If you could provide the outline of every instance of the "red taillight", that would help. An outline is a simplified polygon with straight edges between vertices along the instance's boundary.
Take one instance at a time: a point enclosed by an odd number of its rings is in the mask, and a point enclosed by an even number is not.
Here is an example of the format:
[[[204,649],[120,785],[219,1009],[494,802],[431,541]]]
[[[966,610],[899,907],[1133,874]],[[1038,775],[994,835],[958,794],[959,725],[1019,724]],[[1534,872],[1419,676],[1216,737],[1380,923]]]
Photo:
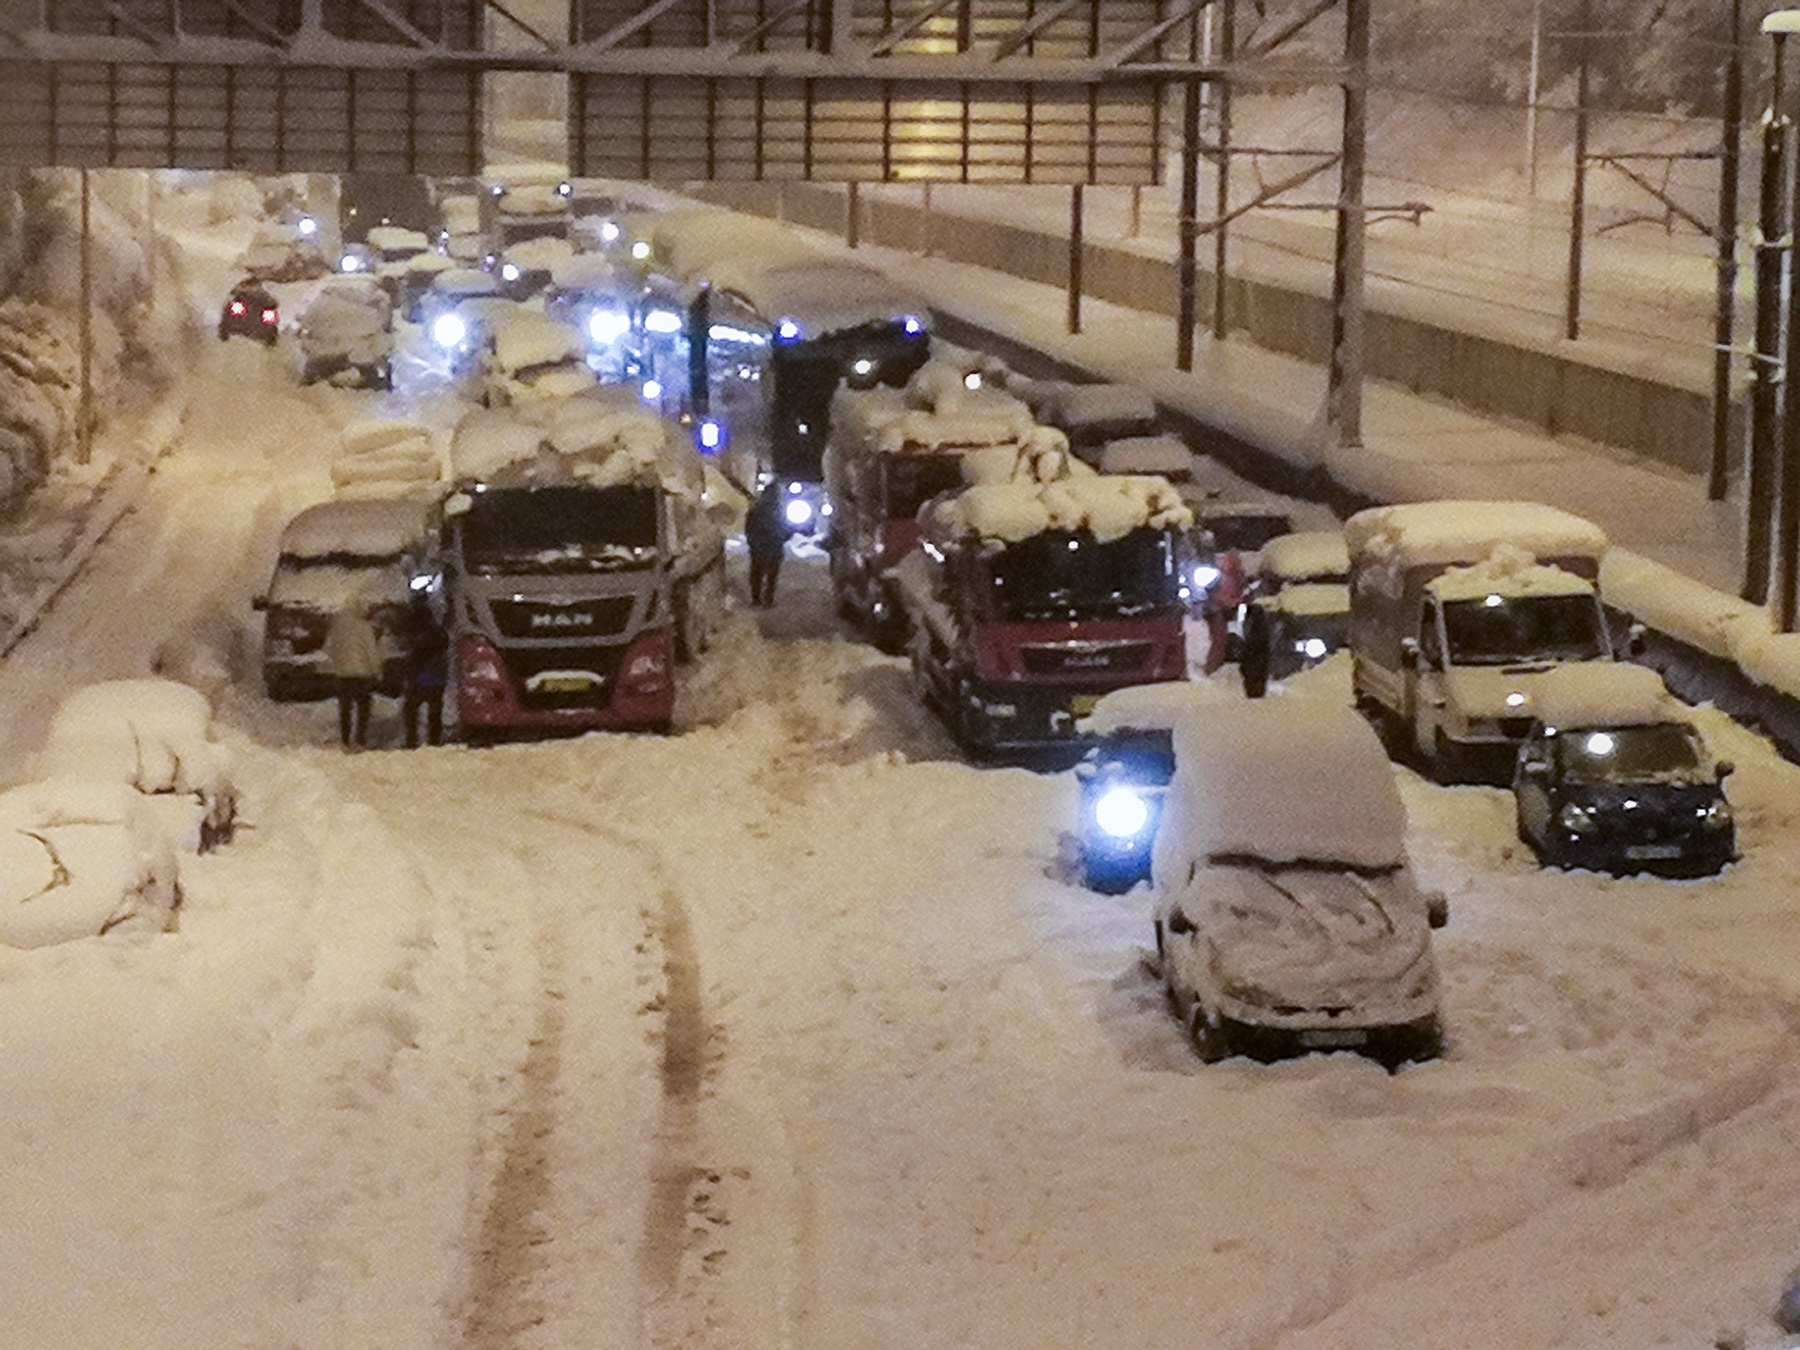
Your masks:
[[[483,637],[463,637],[456,646],[458,698],[466,702],[484,702],[504,699],[510,691],[510,681],[503,662],[495,646]]]
[[[270,308],[264,308],[261,314],[261,322],[266,326],[275,326],[278,321],[278,315],[277,310]]]
[[[229,309],[230,314],[235,317],[242,317],[246,312],[246,307],[245,303],[239,300],[234,300],[230,302]]]
[[[673,658],[672,642],[666,632],[645,634],[630,646],[622,663],[619,679],[620,691],[625,697],[645,697],[663,693],[670,687]]]

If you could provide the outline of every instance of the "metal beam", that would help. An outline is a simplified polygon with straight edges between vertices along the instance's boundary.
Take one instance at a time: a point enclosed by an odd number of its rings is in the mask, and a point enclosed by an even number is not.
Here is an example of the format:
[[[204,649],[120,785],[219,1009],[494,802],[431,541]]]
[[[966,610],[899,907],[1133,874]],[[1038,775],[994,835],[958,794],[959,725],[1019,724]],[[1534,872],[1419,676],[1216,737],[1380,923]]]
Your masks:
[[[1072,13],[1085,7],[1090,0],[1061,0],[1031,19],[1019,29],[1001,41],[997,49],[995,59],[1003,59],[1014,54],[1047,28]]]
[[[1174,15],[1153,26],[1144,33],[1100,57],[1100,62],[1108,68],[1115,69],[1131,60],[1145,49],[1154,45],[1170,32],[1192,18],[1211,4],[1214,0],[1194,0],[1178,9]]]
[[[633,34],[642,30],[682,0],[654,0],[637,14],[623,21],[598,37],[579,44],[580,50],[605,51],[611,49]]]
[[[886,56],[901,42],[913,35],[933,18],[954,6],[959,0],[929,0],[925,8],[912,19],[898,28],[890,26],[881,39],[871,50],[870,54],[878,57]]]
[[[792,0],[792,2],[762,22],[736,42],[735,53],[742,56],[756,43],[795,16],[806,12],[811,8],[812,0]]]

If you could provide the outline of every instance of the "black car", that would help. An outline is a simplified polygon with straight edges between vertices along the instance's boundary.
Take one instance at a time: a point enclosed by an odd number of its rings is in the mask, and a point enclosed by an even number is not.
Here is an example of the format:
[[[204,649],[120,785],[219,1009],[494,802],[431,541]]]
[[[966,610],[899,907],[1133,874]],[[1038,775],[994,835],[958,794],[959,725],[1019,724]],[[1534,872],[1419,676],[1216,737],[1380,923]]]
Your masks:
[[[1075,769],[1081,796],[1079,842],[1084,878],[1089,888],[1106,893],[1121,893],[1150,876],[1152,848],[1160,819],[1163,798],[1174,771],[1172,733],[1165,729],[1131,727],[1100,736]]]
[[[1646,872],[1668,876],[1702,876],[1718,872],[1736,856],[1735,822],[1722,786],[1733,765],[1713,761],[1697,729],[1681,713],[1654,673],[1637,666],[1599,667],[1601,678],[1648,676],[1656,685],[1655,696],[1636,703],[1617,698],[1582,710],[1564,709],[1552,693],[1540,694],[1536,720],[1520,751],[1514,782],[1519,834],[1546,863],[1612,873]]]
[[[279,308],[277,300],[264,286],[251,284],[235,287],[222,308],[217,334],[221,340],[237,337],[248,337],[273,347],[277,342],[279,322]]]

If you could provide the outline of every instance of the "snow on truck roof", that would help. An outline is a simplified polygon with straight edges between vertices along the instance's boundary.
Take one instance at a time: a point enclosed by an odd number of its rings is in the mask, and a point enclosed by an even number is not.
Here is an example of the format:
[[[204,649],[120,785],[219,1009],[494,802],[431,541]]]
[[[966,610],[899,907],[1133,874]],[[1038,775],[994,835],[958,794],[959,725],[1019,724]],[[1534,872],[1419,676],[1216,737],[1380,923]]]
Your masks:
[[[1532,689],[1535,715],[1548,726],[1562,728],[1614,727],[1689,720],[1684,707],[1668,690],[1659,674],[1646,667],[1620,662],[1576,662],[1546,671]]]
[[[1348,549],[1342,531],[1304,531],[1282,535],[1270,540],[1258,551],[1259,569],[1263,574],[1289,581],[1301,581],[1344,577],[1349,571]]]
[[[1513,501],[1434,501],[1377,507],[1354,514],[1344,526],[1349,555],[1359,561],[1385,553],[1406,566],[1474,563],[1506,545],[1540,558],[1601,558],[1609,544],[1601,527],[1565,511],[1537,503]]]
[[[1535,562],[1531,554],[1508,545],[1501,545],[1489,556],[1473,565],[1449,568],[1430,582],[1429,589],[1442,601],[1479,600],[1492,595],[1503,594],[1509,597],[1591,595],[1597,590],[1593,581],[1558,567]]]
[[[1176,779],[1159,829],[1173,832],[1166,845],[1159,840],[1158,855],[1183,860],[1242,855],[1276,864],[1309,861],[1372,868],[1394,867],[1404,860],[1405,817],[1392,766],[1373,728],[1349,706],[1301,695],[1276,699],[1240,700],[1186,710],[1175,726]]]
[[[1009,455],[1024,445],[1067,446],[1062,433],[1039,425],[1024,402],[990,385],[968,389],[961,368],[933,359],[916,371],[903,390],[881,385],[870,389],[841,388],[834,397],[832,423],[839,441],[853,443],[856,449],[884,454],[925,453],[1001,446]]]
[[[430,505],[417,499],[372,498],[328,501],[303,510],[291,520],[281,535],[280,552],[285,557],[316,558],[338,553],[367,557],[396,556],[419,541],[426,532]]]
[[[1180,529],[1192,524],[1192,515],[1172,485],[1161,478],[1098,474],[1067,457],[1068,475],[1047,481],[1020,480],[978,484],[933,502],[925,508],[929,529],[945,537],[973,537],[1002,544],[1018,543],[1048,531],[1088,531],[1101,541],[1114,540],[1140,528]]]
[[[597,386],[565,399],[526,409],[473,409],[457,423],[450,450],[454,476],[464,483],[487,482],[518,486],[573,482],[603,487],[635,483],[656,485],[671,493],[698,496],[704,483],[686,441],[662,415],[644,405],[632,389],[622,386]]]
[[[653,229],[653,244],[669,272],[688,284],[738,293],[767,320],[792,319],[804,335],[840,331],[907,314],[924,315],[927,308],[923,297],[891,281],[884,273],[863,263],[833,257],[798,238],[786,227],[768,221],[717,210],[694,210],[658,216]]]

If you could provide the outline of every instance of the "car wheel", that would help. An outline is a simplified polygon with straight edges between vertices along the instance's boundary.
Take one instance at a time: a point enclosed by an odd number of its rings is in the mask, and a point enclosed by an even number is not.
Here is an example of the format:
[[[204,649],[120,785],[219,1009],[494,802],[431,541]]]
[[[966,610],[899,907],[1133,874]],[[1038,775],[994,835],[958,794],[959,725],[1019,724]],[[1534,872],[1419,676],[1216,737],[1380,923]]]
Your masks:
[[[1217,1063],[1229,1057],[1230,1051],[1223,1028],[1209,1017],[1197,999],[1188,1014],[1187,1026],[1189,1038],[1198,1057],[1202,1063],[1211,1064]]]

